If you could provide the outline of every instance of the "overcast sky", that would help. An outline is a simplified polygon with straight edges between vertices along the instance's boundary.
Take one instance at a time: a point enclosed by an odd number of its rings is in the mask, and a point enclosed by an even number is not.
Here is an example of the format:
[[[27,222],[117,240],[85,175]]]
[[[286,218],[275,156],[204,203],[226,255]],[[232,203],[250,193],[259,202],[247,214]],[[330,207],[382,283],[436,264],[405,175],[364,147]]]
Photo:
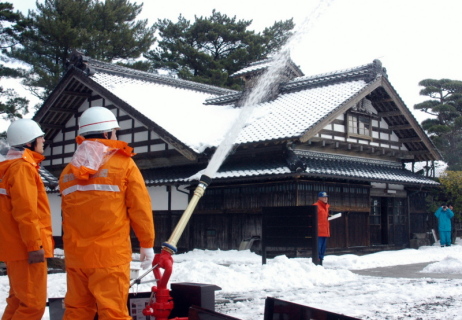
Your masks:
[[[172,1],[146,0],[140,18],[147,18],[152,23],[160,19],[166,18],[176,21],[179,14],[193,21],[195,16],[210,16],[213,9],[229,16],[235,16],[239,19],[254,20],[249,29],[260,31],[278,21],[293,18],[297,26],[301,26],[321,4],[323,10],[308,23],[309,28],[296,42],[291,50],[292,59],[300,66],[305,75],[311,75],[359,66],[379,59],[387,70],[390,81],[398,93],[420,122],[429,116],[413,110],[413,105],[426,99],[419,95],[420,88],[417,83],[425,78],[462,80],[462,20],[460,16],[462,9],[462,1],[458,0],[347,0],[287,0],[276,2],[264,0],[235,0],[231,1],[197,0],[193,4],[189,1]],[[28,9],[35,9],[35,0],[13,0],[14,8],[26,13]]]

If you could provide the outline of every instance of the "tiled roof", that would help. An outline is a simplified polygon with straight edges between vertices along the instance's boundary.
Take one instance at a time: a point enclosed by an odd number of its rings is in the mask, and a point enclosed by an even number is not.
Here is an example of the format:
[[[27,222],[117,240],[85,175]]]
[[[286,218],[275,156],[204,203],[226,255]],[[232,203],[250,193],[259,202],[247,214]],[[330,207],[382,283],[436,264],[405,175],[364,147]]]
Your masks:
[[[241,144],[287,138],[298,138],[315,125],[340,107],[347,101],[366,88],[368,84],[363,80],[355,80],[357,81],[342,82],[301,91],[291,92],[281,94],[274,100],[256,106],[248,125],[243,128],[237,140]]]
[[[382,68],[381,62],[376,60],[371,64],[363,65],[358,67],[321,74],[310,76],[296,78],[281,86],[281,92],[288,92],[296,90],[307,89],[312,87],[345,81],[349,81],[361,79],[367,82],[373,81],[378,76],[387,76],[384,68]]]
[[[358,67],[304,77],[298,77],[280,85],[280,92],[283,93],[291,92],[299,90],[304,90],[316,87],[329,85],[335,83],[358,80],[363,80],[367,82],[371,82],[378,76],[387,76],[386,71],[382,66],[380,61],[376,60],[373,63],[364,65]],[[234,92],[236,93],[225,94],[206,100],[205,104],[213,104],[236,103],[242,96],[242,92]],[[252,64],[247,68],[242,69],[239,73],[249,73],[249,72],[266,68],[271,64],[271,60],[266,59]]]
[[[433,180],[412,172],[402,167],[402,165],[396,162],[370,159],[332,154],[309,151],[303,151],[297,150],[293,152],[302,161],[306,167],[305,172],[311,175],[319,176],[340,177],[348,179],[370,180],[368,181],[395,183],[409,185],[439,185],[439,183]]]
[[[58,179],[47,170],[45,168],[41,167],[39,169],[39,173],[42,180],[47,190],[48,191],[52,192],[53,191],[58,191]]]
[[[236,93],[224,94],[217,97],[211,98],[205,100],[204,104],[211,105],[215,105],[230,104],[234,103],[239,100],[242,96],[244,92],[238,92]]]
[[[267,68],[271,65],[272,61],[271,59],[264,59],[266,60],[262,60],[255,62],[251,63],[249,66],[242,69],[230,75],[232,77],[236,77],[245,74],[258,71],[263,70]]]
[[[247,177],[251,178],[253,177],[272,176],[290,174],[291,172],[283,160],[269,160],[265,161],[240,163],[238,164],[225,165],[215,174],[214,180]],[[172,167],[170,168],[148,169],[141,170],[147,185],[152,185],[174,183],[188,183],[194,180],[205,167]]]
[[[128,77],[118,74],[99,72],[90,77],[97,83],[118,97],[148,119],[177,139],[186,146],[198,153],[203,152],[204,148],[211,146],[217,146],[221,141],[225,133],[240,111],[229,106],[207,106],[202,103],[213,94],[203,91],[198,91],[192,88],[168,85],[154,81],[149,81],[145,79]],[[198,124],[207,125],[207,130],[199,129]]]
[[[306,177],[327,177],[335,179],[342,179],[362,181],[369,181],[409,185],[416,185],[437,186],[438,182],[405,169],[397,162],[385,161],[307,151],[298,151],[294,151],[295,156],[303,162],[303,170],[295,172],[291,162],[283,159],[277,159],[258,161],[249,161],[237,164],[225,164],[211,181],[236,178],[256,179],[260,178],[275,178],[287,176],[294,174]],[[195,179],[203,168],[196,167],[175,168],[150,169],[142,170],[147,185],[153,185],[182,183],[186,184]]]
[[[242,92],[222,89],[221,93],[209,91],[214,87],[172,78],[166,80],[161,76],[135,70],[129,72],[134,74],[123,74],[122,67],[90,60],[90,65],[96,72],[91,78],[131,106],[196,153],[201,153],[207,148],[215,148],[222,142],[232,123],[237,119],[241,108],[235,108],[235,103],[241,98]],[[377,59],[373,63],[349,69],[307,77],[299,77],[281,85],[279,94],[275,99],[252,106],[245,106],[253,109],[253,113],[246,121],[236,140],[236,144],[244,144],[295,139],[300,138],[315,126],[362,92],[376,79],[386,75],[385,70]],[[265,60],[253,64],[248,68],[261,68],[267,66],[271,61]],[[205,124],[206,129],[198,132],[197,123]],[[197,85],[205,90],[198,92]]]
[[[201,146],[216,147],[220,144],[233,120],[237,118],[240,111],[231,105],[215,106],[204,106],[203,103],[208,96],[204,93],[192,90],[177,88],[139,79],[133,79],[105,73],[97,73],[91,78],[109,90],[113,91],[120,98],[192,149],[201,152]],[[257,105],[246,125],[242,130],[236,142],[242,144],[279,139],[298,138],[308,130],[366,87],[367,83],[363,80],[342,82],[306,90],[281,94],[274,100]],[[201,132],[197,132],[197,125],[204,122],[204,115],[206,119],[205,123],[208,127]],[[178,115],[183,115],[186,121],[179,121]],[[220,124],[227,119],[228,125]],[[175,119],[168,115],[175,114]]]
[[[388,94],[383,87],[388,86],[385,70],[378,59],[367,65],[308,77],[302,76],[276,86],[278,93],[258,104],[241,107],[241,97],[249,92],[238,92],[217,87],[131,69],[87,58],[89,69],[89,82],[81,79],[88,88],[96,81],[96,90],[107,95],[108,100],[118,105],[135,118],[141,121],[143,125],[157,132],[159,136],[185,155],[189,159],[193,159],[209,148],[213,149],[219,146],[240,114],[242,108],[252,109],[252,114],[246,119],[238,119],[243,125],[235,142],[240,145],[267,142],[279,143],[312,137],[318,129],[352,105],[347,104],[372,93],[380,99]],[[46,116],[45,123],[52,125],[50,135],[55,134],[58,122],[68,118],[57,111],[48,116],[43,110],[39,110],[37,121]],[[409,151],[420,151],[432,148],[431,141],[409,142],[405,144]],[[413,127],[401,129],[398,138],[421,137],[426,134],[422,130],[416,133]],[[408,119],[403,115],[387,117],[392,126],[409,126]],[[379,104],[380,112],[396,111],[401,112],[394,101]],[[270,59],[252,64],[249,68],[265,68],[272,63]],[[51,100],[64,109],[71,109],[80,104],[82,99],[65,108],[60,106],[68,101],[60,97],[61,101]],[[83,98],[90,93],[91,89],[78,87]],[[418,155],[419,160],[428,160],[428,156]],[[413,126],[419,126],[416,120]],[[439,156],[433,152],[431,156]]]
[[[230,75],[230,77],[236,77],[241,76],[246,74],[257,73],[267,69],[273,64],[275,60],[274,57],[250,63],[249,66],[246,67]],[[297,74],[302,76],[303,72],[294,63],[290,58],[288,58],[287,63],[287,65],[294,69],[294,70]]]
[[[120,75],[127,78],[130,77],[136,79],[182,88],[200,91],[215,95],[220,94],[225,94],[234,93],[234,90],[203,84],[196,82],[180,79],[165,75],[161,75],[154,73],[141,71],[139,70],[127,68],[116,64],[108,63],[93,59],[87,58],[92,72],[109,74]]]

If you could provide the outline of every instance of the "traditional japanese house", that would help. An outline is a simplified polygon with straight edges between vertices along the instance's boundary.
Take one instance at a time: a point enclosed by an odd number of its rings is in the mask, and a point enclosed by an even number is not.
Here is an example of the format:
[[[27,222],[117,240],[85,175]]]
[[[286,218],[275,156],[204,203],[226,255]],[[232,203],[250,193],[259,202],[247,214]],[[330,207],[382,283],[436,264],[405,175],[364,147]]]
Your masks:
[[[432,178],[432,163],[442,157],[387,79],[386,71],[378,60],[364,66],[308,77],[289,59],[262,102],[258,104],[240,132],[231,153],[225,160],[198,205],[178,245],[180,250],[201,249],[238,249],[243,240],[261,235],[262,207],[311,205],[320,191],[327,191],[333,213],[342,212],[342,217],[331,223],[332,233],[328,251],[365,250],[408,247],[413,233],[430,231],[425,203],[426,192],[439,185]],[[243,78],[244,91],[235,91],[140,71],[98,61],[75,53],[72,58],[67,72],[33,118],[43,126],[47,140],[45,167],[57,176],[71,158],[76,146],[77,121],[83,110],[93,106],[103,106],[112,110],[117,117],[121,127],[118,138],[129,143],[138,152],[134,158],[142,172],[151,195],[156,225],[156,248],[168,238],[187,204],[196,180],[190,178],[206,167],[216,149],[245,104],[244,99],[253,89],[259,78],[273,64],[272,60],[259,61],[231,76]],[[430,169],[423,176],[406,169],[404,165],[424,161]],[[56,194],[53,202],[56,236],[60,236],[60,219],[59,198]]]

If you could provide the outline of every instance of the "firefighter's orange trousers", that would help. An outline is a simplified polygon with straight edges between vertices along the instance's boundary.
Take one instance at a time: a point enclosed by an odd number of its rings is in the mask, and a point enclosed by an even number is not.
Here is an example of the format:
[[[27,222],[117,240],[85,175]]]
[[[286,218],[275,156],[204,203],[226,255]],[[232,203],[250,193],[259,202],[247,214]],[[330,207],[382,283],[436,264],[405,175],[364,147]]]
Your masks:
[[[9,295],[7,299],[7,305],[1,320],[41,320],[45,310],[47,297],[47,262],[29,264],[27,259],[26,260],[10,261],[6,263],[10,287]]]
[[[104,268],[67,268],[67,292],[65,298],[65,310],[63,320],[83,320],[94,319],[95,314],[98,313],[98,320],[132,320],[128,312],[127,303],[130,280],[130,262],[119,266]]]

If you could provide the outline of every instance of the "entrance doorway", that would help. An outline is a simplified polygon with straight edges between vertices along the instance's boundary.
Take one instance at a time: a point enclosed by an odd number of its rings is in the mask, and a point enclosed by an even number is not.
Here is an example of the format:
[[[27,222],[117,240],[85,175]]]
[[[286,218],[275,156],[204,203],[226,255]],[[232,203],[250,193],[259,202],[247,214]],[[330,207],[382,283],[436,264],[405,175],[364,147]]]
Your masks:
[[[371,245],[405,245],[408,241],[408,225],[406,208],[405,203],[406,198],[378,197],[371,197],[370,225]]]

